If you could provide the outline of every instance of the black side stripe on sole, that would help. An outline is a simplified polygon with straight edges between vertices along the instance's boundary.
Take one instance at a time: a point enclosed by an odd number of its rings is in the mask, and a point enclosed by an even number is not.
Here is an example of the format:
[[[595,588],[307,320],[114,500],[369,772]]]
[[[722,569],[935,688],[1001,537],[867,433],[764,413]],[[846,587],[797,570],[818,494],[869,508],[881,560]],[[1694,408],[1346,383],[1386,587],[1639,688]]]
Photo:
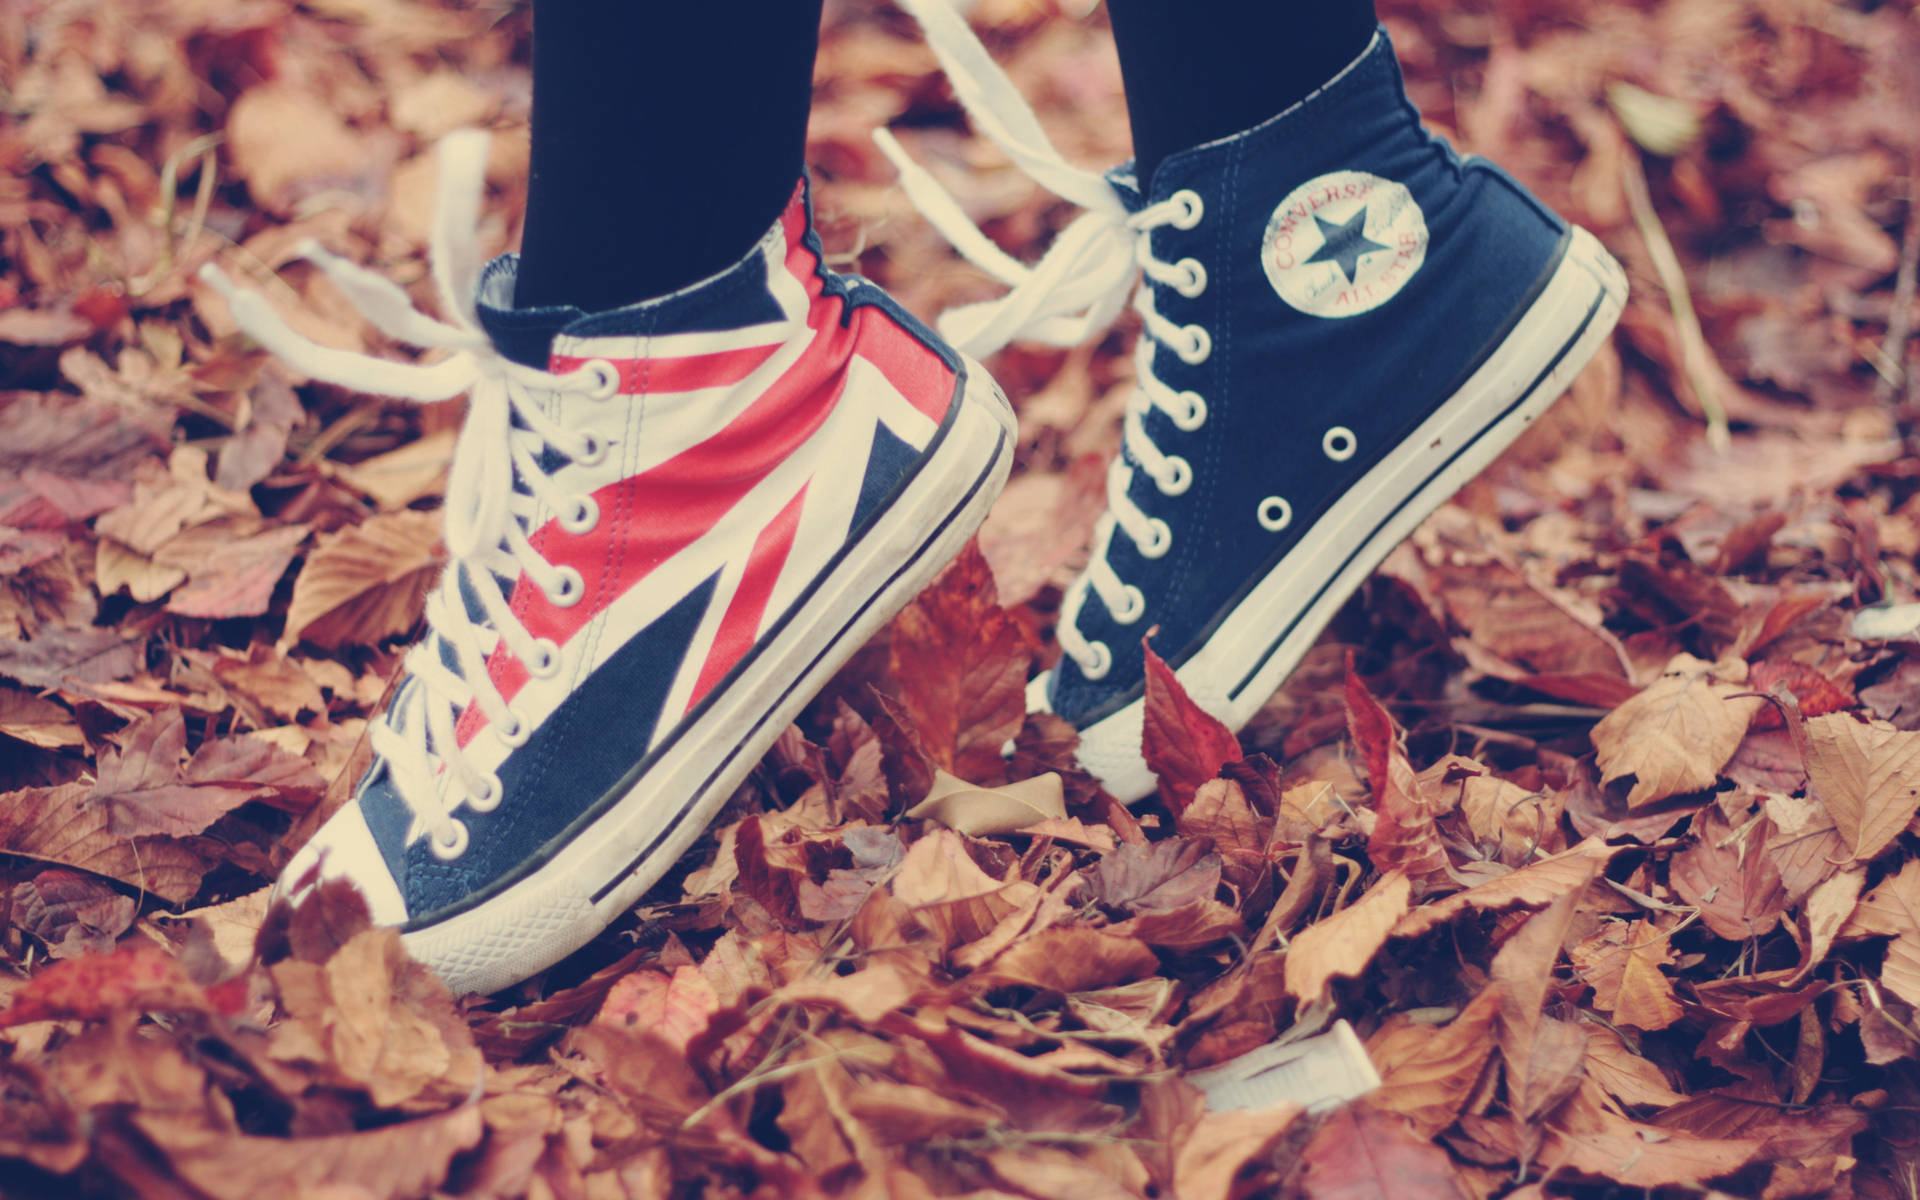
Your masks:
[[[800,673],[801,679],[807,676],[836,649],[847,634],[890,587],[920,562],[977,495],[998,466],[1008,436],[1003,426],[999,431],[989,463],[973,482],[955,506],[939,523],[911,557],[906,560],[857,608]],[[716,780],[739,756],[742,749],[763,727],[778,705],[777,701],[731,746],[699,786],[650,843],[591,895],[591,902],[597,904],[623,882],[673,834],[707,795]],[[790,686],[779,695],[783,701],[793,693],[795,687]]]
[[[1237,701],[1255,677],[1352,563],[1369,549],[1384,527],[1392,521],[1457,460],[1475,446],[1493,429],[1530,399],[1546,379],[1565,359],[1584,336],[1599,311],[1610,295],[1602,280],[1601,287],[1587,313],[1556,355],[1510,405],[1484,426],[1481,435],[1463,443],[1455,452],[1437,466],[1395,506],[1377,521],[1373,528],[1327,577],[1309,600],[1273,639],[1247,672],[1229,692],[1229,699]]]

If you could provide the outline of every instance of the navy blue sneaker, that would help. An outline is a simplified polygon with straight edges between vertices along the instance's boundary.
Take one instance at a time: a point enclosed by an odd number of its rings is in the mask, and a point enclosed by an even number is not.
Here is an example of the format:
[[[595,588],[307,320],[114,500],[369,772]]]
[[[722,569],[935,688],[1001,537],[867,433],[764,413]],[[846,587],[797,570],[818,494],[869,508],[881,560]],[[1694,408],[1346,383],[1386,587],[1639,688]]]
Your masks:
[[[303,372],[364,391],[432,401],[467,393],[470,408],[450,473],[445,514],[449,567],[427,604],[428,636],[406,655],[406,677],[370,734],[377,759],[348,803],[288,865],[278,890],[298,905],[324,877],[347,878],[365,894],[376,922],[399,927],[409,951],[459,991],[494,991],[553,964],[621,915],[687,848],[816,689],[961,549],[997,494],[1012,460],[1013,416],[992,380],[874,288],[826,270],[803,184],[760,242],[728,271],[662,298],[607,312],[511,309],[515,259],[499,259],[474,281],[456,273],[469,262],[485,140],[463,133],[447,140],[434,269],[450,325],[424,318],[393,285],[315,249],[310,255],[392,337],[455,352],[431,365],[407,365],[322,349],[292,333],[260,300],[222,283],[244,328]]]
[[[1503,450],[1558,397],[1611,332],[1628,291],[1622,270],[1587,231],[1569,226],[1491,162],[1461,157],[1422,128],[1383,28],[1362,55],[1313,95],[1251,130],[1168,157],[1147,182],[1122,169],[1098,179],[1061,162],[1011,88],[940,0],[909,0],[977,121],[1043,184],[1090,209],[1032,269],[995,255],[888,141],[911,195],[966,255],[1013,287],[1007,297],[950,314],[940,329],[982,357],[1012,337],[1066,343],[1101,329],[1141,273],[1133,304],[1143,319],[1138,381],[1087,569],[1065,596],[1057,628],[1062,660],[1031,685],[1029,706],[1063,715],[1081,732],[1080,760],[1120,799],[1139,799],[1156,786],[1141,753],[1144,634],[1201,706],[1238,730],[1278,688],[1337,610],[1395,544]]]

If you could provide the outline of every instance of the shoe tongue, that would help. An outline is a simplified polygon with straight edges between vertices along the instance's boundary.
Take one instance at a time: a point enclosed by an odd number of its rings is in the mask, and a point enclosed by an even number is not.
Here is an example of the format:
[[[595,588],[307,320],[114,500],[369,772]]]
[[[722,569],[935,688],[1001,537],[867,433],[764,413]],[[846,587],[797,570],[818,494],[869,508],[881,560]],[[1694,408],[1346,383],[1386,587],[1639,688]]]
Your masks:
[[[479,283],[476,307],[479,320],[501,354],[513,362],[538,369],[548,369],[555,339],[563,328],[587,314],[572,305],[521,309],[513,307],[513,286],[517,271],[518,255],[507,254],[493,260],[484,270]]]

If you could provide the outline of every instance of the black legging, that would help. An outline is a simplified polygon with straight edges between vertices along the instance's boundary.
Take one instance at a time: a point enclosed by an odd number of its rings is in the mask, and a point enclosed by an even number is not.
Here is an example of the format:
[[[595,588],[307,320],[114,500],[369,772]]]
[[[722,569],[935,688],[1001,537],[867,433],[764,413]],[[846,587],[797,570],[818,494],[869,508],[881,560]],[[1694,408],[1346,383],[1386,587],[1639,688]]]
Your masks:
[[[592,312],[656,296],[697,281],[736,260],[768,228],[789,195],[802,165],[822,0],[534,0],[532,163],[517,301],[520,308],[566,303]],[[1248,128],[1310,93],[1363,49],[1376,21],[1371,0],[1108,0],[1142,180],[1167,154]]]

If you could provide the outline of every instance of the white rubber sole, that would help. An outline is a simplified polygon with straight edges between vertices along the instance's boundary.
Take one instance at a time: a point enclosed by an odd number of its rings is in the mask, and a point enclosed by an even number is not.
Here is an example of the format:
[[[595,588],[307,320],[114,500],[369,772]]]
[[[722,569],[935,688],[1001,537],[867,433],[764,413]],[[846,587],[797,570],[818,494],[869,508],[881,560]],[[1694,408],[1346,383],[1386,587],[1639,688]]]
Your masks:
[[[802,603],[802,608],[609,810],[534,872],[472,908],[402,936],[409,953],[436,971],[456,992],[494,992],[544,969],[584,945],[637,901],[697,839],[755,764],[831,675],[961,550],[1005,484],[1017,436],[1014,416],[1002,392],[978,363],[967,360],[968,382],[961,406],[936,449],[905,489]]]
[[[1332,514],[1315,525],[1224,619],[1204,647],[1175,672],[1195,702],[1236,731],[1246,724],[1286,679],[1340,607],[1397,544],[1520,436],[1531,422],[1554,403],[1609,336],[1624,306],[1628,286],[1622,269],[1591,234],[1575,227],[1560,265],[1526,314],[1499,347],[1446,403],[1355,485]],[[1080,731],[1079,762],[1117,798],[1130,804],[1154,792],[1158,782],[1141,755],[1144,701],[1137,701]],[[1041,675],[1028,688],[1029,709],[1044,712],[1049,675]]]

